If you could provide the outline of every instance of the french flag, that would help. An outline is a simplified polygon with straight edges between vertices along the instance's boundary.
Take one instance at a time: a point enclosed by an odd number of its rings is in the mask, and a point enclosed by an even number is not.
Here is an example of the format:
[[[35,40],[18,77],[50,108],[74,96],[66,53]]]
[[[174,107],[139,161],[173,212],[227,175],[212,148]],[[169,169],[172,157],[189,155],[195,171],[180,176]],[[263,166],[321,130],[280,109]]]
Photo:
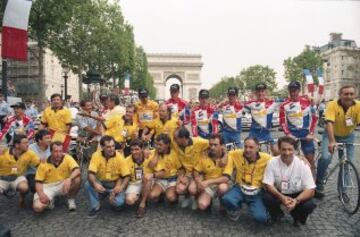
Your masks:
[[[319,82],[318,85],[318,94],[321,95],[323,94],[324,90],[324,81],[323,74],[321,69],[317,69],[317,73],[318,81]]]
[[[32,2],[31,0],[8,0],[4,15],[3,21],[2,34],[2,48],[1,50],[2,54],[2,58],[12,59],[17,60],[23,61],[27,61],[27,54],[28,48],[27,44],[28,40],[28,36],[27,31],[29,18]]]
[[[303,72],[306,78],[306,83],[308,88],[308,92],[313,93],[314,91],[314,82],[311,74],[309,70],[307,69],[303,69]]]

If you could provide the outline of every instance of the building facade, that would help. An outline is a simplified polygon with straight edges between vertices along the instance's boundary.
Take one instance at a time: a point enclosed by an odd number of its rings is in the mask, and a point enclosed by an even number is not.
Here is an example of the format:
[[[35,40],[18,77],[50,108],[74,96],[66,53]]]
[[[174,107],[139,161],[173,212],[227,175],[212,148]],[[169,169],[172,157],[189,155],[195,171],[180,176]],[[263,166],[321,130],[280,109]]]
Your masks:
[[[329,43],[319,48],[318,49],[322,58],[324,59],[324,75],[325,89],[324,96],[325,100],[333,99],[338,97],[338,92],[341,87],[345,85],[354,85],[357,89],[358,97],[360,97],[360,48],[356,44],[355,40],[350,40],[342,39],[342,34],[338,33],[331,33]]]
[[[24,100],[31,100],[41,102],[49,98],[53,93],[65,94],[64,81],[64,73],[60,62],[56,56],[48,49],[46,49],[42,56],[42,64],[38,58],[39,50],[36,42],[28,42],[28,62],[8,60],[7,75],[11,95],[20,97]],[[67,94],[71,96],[72,101],[79,101],[79,81],[78,76],[74,75],[71,71],[68,74],[68,85]],[[42,65],[42,70],[40,70],[40,65]]]

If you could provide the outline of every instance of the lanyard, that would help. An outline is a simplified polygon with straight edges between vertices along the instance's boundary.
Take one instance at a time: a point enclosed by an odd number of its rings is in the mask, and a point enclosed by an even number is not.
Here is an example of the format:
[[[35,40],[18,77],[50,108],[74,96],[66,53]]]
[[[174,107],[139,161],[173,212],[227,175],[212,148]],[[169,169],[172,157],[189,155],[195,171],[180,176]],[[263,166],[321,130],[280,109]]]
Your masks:
[[[256,164],[258,160],[259,159],[257,159],[254,164],[253,168],[250,174],[251,178],[250,179],[250,183],[247,183],[246,181],[246,177],[247,173],[245,171],[245,166],[244,168],[243,179],[242,179],[244,183],[249,184],[247,185],[252,185],[253,183],[253,179],[256,166]],[[250,164],[246,159],[244,156],[245,160],[245,161],[247,164],[248,165]]]
[[[292,177],[293,169],[294,171],[295,162],[295,158],[294,156],[291,166],[292,164],[290,175],[287,176],[287,179],[285,179],[285,177],[283,173],[282,172],[281,166],[280,163],[284,163],[281,160],[281,158],[278,159],[280,159],[279,162],[279,169],[281,180],[284,180],[289,181],[290,177]],[[285,171],[284,173],[286,173]],[[286,167],[286,164],[285,165]]]

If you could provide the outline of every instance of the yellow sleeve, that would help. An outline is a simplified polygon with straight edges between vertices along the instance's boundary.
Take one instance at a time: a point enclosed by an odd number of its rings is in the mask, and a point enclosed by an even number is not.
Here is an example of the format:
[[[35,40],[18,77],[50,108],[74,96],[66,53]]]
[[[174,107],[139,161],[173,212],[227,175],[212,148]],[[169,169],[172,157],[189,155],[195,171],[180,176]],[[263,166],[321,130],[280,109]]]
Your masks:
[[[175,165],[177,170],[181,168],[182,166],[182,165],[179,159],[178,155],[174,150],[173,152]]]
[[[113,117],[110,117],[110,118],[104,121],[104,122],[106,129],[107,130],[113,127],[114,121]]]
[[[158,161],[155,167],[154,166],[154,171],[157,172],[162,170],[166,170],[166,168],[164,162],[159,162],[159,159]]]
[[[229,152],[228,155],[227,163],[224,169],[223,174],[228,176],[231,177],[233,172],[234,166],[233,156],[234,154],[233,152]]]
[[[357,120],[355,125],[359,125],[360,123],[360,102],[357,101],[356,103],[357,103],[356,107],[357,119],[356,117]]]
[[[202,159],[198,162],[197,163],[194,167],[194,170],[198,172],[199,173],[203,172],[203,167],[202,162],[203,164]]]
[[[67,125],[72,123],[72,118],[71,113],[69,109],[66,109],[65,112],[64,116],[65,124],[67,124]]]
[[[76,168],[79,168],[79,165],[78,164],[73,157],[69,156],[67,156],[68,162],[68,167],[71,171]]]
[[[198,137],[199,143],[198,148],[200,152],[206,150],[209,146],[209,141],[207,139],[199,138]]]
[[[334,103],[338,103],[333,101],[331,102],[329,102],[326,107],[325,112],[325,120],[328,121],[335,122],[335,117],[336,113]]]
[[[30,166],[37,167],[40,163],[40,159],[37,155],[36,153],[32,153],[31,155]]]
[[[88,171],[89,172],[97,173],[99,165],[99,160],[96,153],[95,152],[92,156],[92,158],[91,158],[89,166]]]
[[[45,109],[42,114],[41,117],[41,123],[46,124],[48,123],[47,113],[48,109]]]
[[[43,163],[39,165],[36,172],[35,177],[35,181],[42,182],[45,180],[46,174],[46,169],[45,164],[47,163]]]
[[[130,162],[125,161],[127,160],[122,160],[120,163],[120,176],[123,177],[131,175],[131,166],[129,164]]]

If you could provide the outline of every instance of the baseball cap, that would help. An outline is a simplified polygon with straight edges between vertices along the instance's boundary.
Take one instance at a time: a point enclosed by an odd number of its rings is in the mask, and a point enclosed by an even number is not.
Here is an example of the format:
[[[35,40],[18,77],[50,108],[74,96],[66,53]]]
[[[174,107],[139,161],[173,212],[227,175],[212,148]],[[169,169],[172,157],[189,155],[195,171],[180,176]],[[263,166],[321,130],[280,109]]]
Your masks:
[[[172,84],[170,87],[170,91],[172,92],[176,92],[180,90],[180,86],[177,84]]]
[[[10,106],[13,108],[21,108],[25,110],[26,108],[25,104],[22,102],[18,102]]]
[[[143,88],[139,89],[138,93],[140,98],[143,98],[148,96],[148,90],[146,88]]]
[[[255,89],[256,91],[260,90],[264,90],[268,88],[267,87],[265,83],[258,83],[257,85],[256,83]]]
[[[300,89],[301,87],[301,86],[300,82],[296,81],[293,81],[289,83],[288,88],[289,90],[294,89]]]
[[[228,92],[228,95],[238,95],[238,89],[235,87],[229,87],[228,90],[227,94]]]
[[[199,98],[209,98],[209,91],[205,89],[203,89],[199,91]]]

